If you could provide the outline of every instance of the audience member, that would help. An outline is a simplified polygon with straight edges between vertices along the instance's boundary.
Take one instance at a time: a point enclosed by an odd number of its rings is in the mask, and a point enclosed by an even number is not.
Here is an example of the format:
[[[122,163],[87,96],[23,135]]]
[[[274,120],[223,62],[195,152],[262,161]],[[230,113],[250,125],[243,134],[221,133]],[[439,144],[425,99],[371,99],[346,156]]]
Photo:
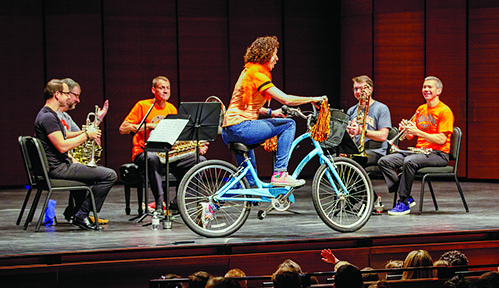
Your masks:
[[[499,287],[499,273],[494,271],[490,271],[483,274],[479,277],[476,283],[476,287],[479,288],[495,288]]]
[[[433,266],[433,261],[431,257],[427,251],[423,250],[414,250],[409,253],[404,262],[403,268],[418,267],[426,267]],[[404,271],[402,275],[402,279],[412,279],[429,278],[433,278],[433,271],[430,269],[418,269],[420,270]]]
[[[238,282],[234,279],[221,277],[211,277],[208,281],[205,287],[208,288],[241,288],[241,287]]]
[[[387,284],[389,283],[385,281],[387,280],[379,280],[375,283],[371,284],[368,288],[390,288],[389,284]]]
[[[453,267],[453,271],[468,271],[468,267],[462,267],[468,265],[468,260],[466,256],[461,252],[457,250],[450,250],[441,255],[440,259],[438,260],[444,260],[448,262],[450,267],[451,266],[456,266],[458,267]]]
[[[374,269],[370,267],[366,267],[361,270],[362,271],[364,271],[364,273],[362,273],[362,278],[364,282],[370,282],[377,281],[379,280],[379,276],[377,273],[369,272],[365,272],[368,271],[374,270]]]
[[[438,269],[433,270],[433,277],[436,277],[442,279],[448,279],[453,277],[455,272],[447,267],[450,266],[449,262],[446,260],[442,260],[440,259],[436,261],[433,264],[434,267],[441,267]]]
[[[277,270],[272,276],[272,281],[274,285],[274,288],[301,288],[301,280],[300,273],[298,273],[296,269],[286,265],[281,265]]]
[[[167,284],[162,286],[162,287],[169,288],[182,288],[183,286],[181,282],[168,282]],[[162,278],[160,279],[177,279],[182,278],[181,276],[174,274],[168,274],[160,277]]]
[[[403,266],[404,262],[401,260],[389,260],[385,265],[384,269],[398,269],[403,268]],[[402,276],[402,271],[394,271],[392,272],[387,272],[386,275],[386,279],[389,280],[397,280],[401,278]]]
[[[224,276],[225,278],[238,277],[246,277],[246,275],[242,270],[238,268],[236,268],[229,270]],[[246,288],[247,286],[247,280],[237,280],[239,284],[242,288]]]
[[[362,275],[360,271],[356,266],[349,264],[345,264],[337,269],[334,279],[335,279],[334,286],[336,288],[363,288],[363,282]]]
[[[209,279],[213,277],[213,276],[208,273],[204,271],[198,271],[189,276],[189,288],[205,288],[206,285]]]
[[[464,277],[461,275],[457,275],[448,280],[444,283],[444,287],[453,288],[470,288],[477,287],[473,284],[475,284],[475,281],[472,280]]]

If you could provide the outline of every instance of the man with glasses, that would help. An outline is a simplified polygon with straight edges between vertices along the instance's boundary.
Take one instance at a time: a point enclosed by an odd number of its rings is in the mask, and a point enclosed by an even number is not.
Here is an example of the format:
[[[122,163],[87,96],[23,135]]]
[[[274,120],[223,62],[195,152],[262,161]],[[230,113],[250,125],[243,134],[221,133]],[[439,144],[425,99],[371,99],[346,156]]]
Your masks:
[[[68,87],[70,91],[66,105],[63,106],[56,112],[61,121],[66,131],[66,138],[72,138],[78,136],[84,133],[67,112],[67,111],[75,109],[77,104],[80,103],[81,87],[79,83],[70,78],[61,79]],[[85,191],[71,191],[69,198],[68,205],[63,214],[65,219],[70,223],[75,214],[83,202],[85,197]],[[109,106],[109,102],[107,99],[104,103],[103,108],[98,110],[96,119],[97,123],[97,126],[101,124],[108,111]],[[109,222],[107,219],[99,218],[99,224],[106,224]],[[100,145],[100,138],[96,139],[96,143]],[[94,221],[93,217],[89,216],[91,221]],[[77,160],[72,159],[74,163]]]
[[[386,141],[391,127],[391,120],[389,108],[384,104],[373,99],[372,95],[374,87],[373,81],[367,75],[364,75],[352,78],[353,84],[353,89],[354,97],[360,102],[348,109],[347,114],[350,120],[350,124],[346,127],[349,134],[354,140],[359,147],[362,130],[362,125],[357,124],[357,117],[359,105],[369,105],[369,109],[366,120],[365,139],[364,149],[367,154],[367,163],[359,163],[365,167],[375,165],[380,158],[387,154],[387,149],[388,145]],[[369,87],[369,98],[366,104],[363,103],[359,100],[364,92],[363,90],[366,85]]]
[[[92,190],[95,197],[97,212],[100,212],[107,195],[115,182],[117,178],[116,172],[112,169],[100,166],[94,168],[78,163],[74,163],[67,152],[88,140],[93,140],[97,139],[101,136],[101,132],[98,128],[88,127],[79,135],[72,138],[68,138],[64,127],[57,115],[56,111],[67,108],[70,91],[68,85],[61,80],[54,79],[48,82],[44,90],[45,104],[38,114],[35,121],[35,135],[41,142],[46,153],[49,169],[49,176],[55,179],[65,179],[83,182],[88,185],[92,185]],[[73,224],[85,230],[94,230],[97,226],[92,223],[88,217],[92,208],[90,195],[87,195],[80,208],[76,213],[73,220]]]

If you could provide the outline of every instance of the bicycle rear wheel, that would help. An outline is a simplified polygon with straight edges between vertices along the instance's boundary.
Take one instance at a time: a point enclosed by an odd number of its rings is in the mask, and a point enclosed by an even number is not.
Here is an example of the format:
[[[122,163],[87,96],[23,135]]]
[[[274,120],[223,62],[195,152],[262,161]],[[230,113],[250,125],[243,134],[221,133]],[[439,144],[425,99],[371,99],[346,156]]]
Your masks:
[[[223,187],[237,170],[235,166],[227,162],[219,160],[209,160],[200,163],[191,168],[182,179],[178,189],[177,201],[181,216],[184,222],[191,230],[200,235],[207,237],[225,237],[237,231],[245,222],[249,216],[251,205],[251,201],[232,201],[228,200],[222,201],[214,201],[212,196]],[[234,189],[234,193],[226,194],[225,197],[249,198],[249,196],[238,193]],[[237,189],[250,187],[244,178],[236,184]]]
[[[312,196],[314,205],[317,212],[320,217],[328,226],[337,231],[342,232],[352,232],[356,231],[364,226],[370,218],[372,212],[373,202],[373,194],[371,181],[363,168],[356,162],[349,158],[335,157],[334,164],[339,177],[345,186],[348,193],[343,192],[337,178],[336,180],[326,163],[320,166],[315,175],[312,187]],[[333,185],[338,189],[339,193],[334,192]],[[329,179],[332,179],[332,184]]]

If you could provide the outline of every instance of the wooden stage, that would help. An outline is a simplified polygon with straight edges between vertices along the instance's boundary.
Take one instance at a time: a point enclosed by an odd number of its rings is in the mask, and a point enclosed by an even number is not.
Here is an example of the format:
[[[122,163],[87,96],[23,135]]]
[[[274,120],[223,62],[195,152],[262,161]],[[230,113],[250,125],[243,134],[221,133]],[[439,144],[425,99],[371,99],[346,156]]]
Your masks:
[[[39,233],[34,232],[36,223],[31,223],[26,231],[15,224],[25,193],[25,189],[10,189],[0,190],[0,212],[4,221],[0,222],[0,278],[16,287],[148,287],[148,280],[169,273],[174,273],[185,277],[196,271],[204,270],[214,275],[223,275],[229,269],[237,267],[242,269],[249,275],[270,275],[283,260],[290,258],[299,263],[304,271],[329,271],[333,268],[320,260],[320,249],[332,248],[339,259],[350,261],[360,267],[382,268],[385,262],[391,259],[404,259],[408,251],[416,249],[427,249],[435,260],[445,251],[459,249],[468,256],[471,265],[499,263],[499,221],[497,192],[499,188],[499,183],[475,182],[461,182],[471,212],[466,213],[453,182],[433,181],[440,210],[435,212],[429,191],[425,192],[424,210],[422,216],[417,213],[417,205],[408,216],[393,217],[386,214],[373,216],[363,228],[353,233],[344,234],[330,229],[318,217],[313,207],[310,192],[311,180],[307,180],[307,185],[295,192],[296,202],[288,212],[272,212],[263,220],[258,220],[256,214],[258,209],[253,209],[248,220],[240,230],[227,238],[208,239],[195,234],[184,225],[180,216],[175,217],[172,229],[155,231],[141,224],[150,222],[150,218],[139,224],[128,220],[137,213],[136,197],[132,188],[132,215],[125,215],[125,206],[123,185],[116,185],[111,191],[99,216],[111,220],[102,231],[84,231],[67,223],[62,215],[67,202],[68,193],[56,193],[53,198],[57,202],[56,211],[58,226],[42,227]],[[372,181],[376,192],[381,195],[386,209],[391,208],[393,195],[388,193],[382,179],[376,179]],[[413,189],[414,199],[419,200],[420,183],[415,183]],[[261,287],[259,281],[253,287]]]

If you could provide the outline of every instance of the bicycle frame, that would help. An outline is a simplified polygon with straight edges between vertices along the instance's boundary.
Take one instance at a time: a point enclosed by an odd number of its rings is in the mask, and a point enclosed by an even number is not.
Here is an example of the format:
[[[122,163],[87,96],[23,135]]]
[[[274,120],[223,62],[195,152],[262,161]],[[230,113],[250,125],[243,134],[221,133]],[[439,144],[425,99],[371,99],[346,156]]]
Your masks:
[[[270,202],[271,198],[275,198],[281,194],[286,195],[291,189],[291,187],[275,187],[270,183],[261,181],[258,176],[255,169],[247,158],[239,167],[233,178],[229,179],[228,182],[212,197],[216,201],[226,201],[224,200],[237,201],[266,202]],[[318,141],[314,140],[309,132],[301,135],[292,142],[290,157],[299,143],[306,139],[310,139],[314,145],[314,149],[305,156],[295,169],[292,176],[297,178],[305,166],[313,157],[318,156],[321,165],[325,163],[330,168],[326,175],[336,194],[340,194],[341,189],[347,195],[348,191],[337,172],[331,159],[324,155],[323,150]],[[256,188],[241,189],[239,188],[234,189],[235,185],[245,177],[249,172],[255,180]],[[240,194],[246,196],[259,196],[259,198],[234,197],[233,194]],[[295,202],[293,194],[290,194],[288,198],[292,204]],[[334,183],[332,176],[338,181],[340,190]],[[228,194],[233,196],[225,196]],[[333,175],[328,172],[331,171]]]

